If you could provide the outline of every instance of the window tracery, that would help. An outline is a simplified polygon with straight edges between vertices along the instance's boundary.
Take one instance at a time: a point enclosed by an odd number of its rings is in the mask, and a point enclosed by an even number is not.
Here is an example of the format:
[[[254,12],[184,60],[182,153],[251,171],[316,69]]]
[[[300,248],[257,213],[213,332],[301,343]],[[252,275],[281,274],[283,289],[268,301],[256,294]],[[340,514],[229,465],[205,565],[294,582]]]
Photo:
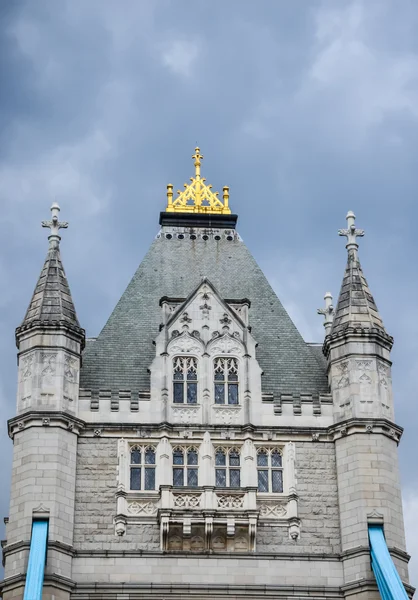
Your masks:
[[[155,490],[155,485],[156,453],[154,447],[150,446],[142,446],[136,445],[131,447],[130,452],[130,490]]]
[[[270,492],[275,493],[283,493],[283,458],[280,450],[276,448],[259,448],[257,451],[257,464],[258,486],[258,492],[266,493]]]
[[[194,447],[183,448],[181,447],[175,447],[173,450],[173,486],[178,487],[198,487],[198,450]]]
[[[215,454],[215,485],[218,487],[228,487],[239,488],[241,484],[241,474],[240,453],[237,448],[217,448]]]
[[[195,357],[188,357],[178,356],[173,359],[173,403],[178,403],[197,404],[197,374],[198,362]]]
[[[226,404],[237,405],[239,402],[238,387],[238,359],[230,357],[227,358],[219,357],[214,360],[214,394],[215,404]]]

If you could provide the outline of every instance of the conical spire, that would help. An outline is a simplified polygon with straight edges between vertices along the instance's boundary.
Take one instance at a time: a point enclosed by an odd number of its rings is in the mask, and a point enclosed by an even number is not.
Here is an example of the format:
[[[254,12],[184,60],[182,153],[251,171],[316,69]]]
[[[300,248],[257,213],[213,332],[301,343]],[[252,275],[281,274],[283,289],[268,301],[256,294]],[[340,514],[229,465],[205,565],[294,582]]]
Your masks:
[[[361,237],[365,234],[363,230],[356,229],[354,212],[349,211],[346,216],[348,228],[339,230],[339,235],[347,237],[348,260],[337,305],[335,311],[330,335],[340,334],[349,329],[360,329],[377,330],[387,336],[381,317],[362,270],[358,256],[358,250],[357,237]]]
[[[68,283],[62,263],[60,253],[59,244],[60,240],[59,229],[68,227],[68,222],[59,222],[58,217],[60,209],[56,202],[51,207],[52,217],[51,221],[43,221],[41,226],[50,228],[51,232],[48,238],[49,242],[49,247],[46,259],[24,319],[22,323],[16,330],[16,336],[25,330],[37,326],[45,327],[52,326],[63,326],[79,333],[84,337],[84,331],[80,326],[76,313]]]

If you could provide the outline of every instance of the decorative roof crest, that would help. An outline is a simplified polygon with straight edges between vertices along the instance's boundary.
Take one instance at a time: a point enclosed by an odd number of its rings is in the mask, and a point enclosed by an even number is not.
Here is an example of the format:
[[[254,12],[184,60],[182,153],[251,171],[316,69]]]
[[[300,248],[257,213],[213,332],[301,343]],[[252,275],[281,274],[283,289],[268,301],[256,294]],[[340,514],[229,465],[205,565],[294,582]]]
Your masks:
[[[191,184],[184,184],[184,191],[178,190],[178,197],[173,200],[173,184],[167,184],[167,212],[179,212],[183,213],[188,212],[214,214],[232,214],[229,205],[229,186],[223,186],[223,203],[219,198],[219,193],[211,191],[212,185],[205,185],[206,179],[201,177],[200,170],[202,157],[204,156],[200,154],[200,148],[196,147],[194,156],[195,176],[190,178]]]
[[[349,211],[346,216],[347,224],[347,229],[342,229],[338,230],[338,235],[347,237],[347,242],[346,247],[348,251],[349,257],[353,258],[353,259],[357,258],[357,252],[358,248],[357,237],[363,237],[365,233],[363,229],[356,229],[355,224],[355,214],[351,211]]]
[[[51,233],[48,237],[49,242],[50,246],[57,246],[62,237],[59,234],[59,230],[62,228],[68,228],[68,222],[59,222],[58,218],[60,209],[59,205],[54,201],[50,209],[52,214],[51,221],[42,221],[41,223],[42,227],[49,228]]]

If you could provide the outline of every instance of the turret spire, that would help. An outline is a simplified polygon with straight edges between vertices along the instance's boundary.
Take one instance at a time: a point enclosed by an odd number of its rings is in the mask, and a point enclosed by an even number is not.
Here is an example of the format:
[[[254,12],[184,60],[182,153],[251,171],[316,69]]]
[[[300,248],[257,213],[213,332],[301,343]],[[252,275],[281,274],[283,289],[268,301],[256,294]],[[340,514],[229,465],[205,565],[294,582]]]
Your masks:
[[[48,227],[51,233],[48,237],[49,247],[46,259],[29,306],[22,324],[16,330],[17,337],[26,329],[37,326],[63,326],[77,332],[82,336],[84,345],[84,331],[80,326],[72,299],[70,290],[61,259],[59,245],[60,239],[59,230],[68,227],[68,222],[60,222],[58,218],[60,208],[55,201],[51,207],[52,217],[50,221],[42,221],[42,227]]]
[[[332,326],[329,333],[332,335],[341,333],[349,329],[364,329],[378,331],[388,337],[374,299],[371,293],[361,267],[358,255],[358,249],[357,238],[364,236],[364,230],[355,228],[355,214],[350,210],[346,216],[348,228],[338,230],[339,235],[347,237],[348,260],[345,272]]]

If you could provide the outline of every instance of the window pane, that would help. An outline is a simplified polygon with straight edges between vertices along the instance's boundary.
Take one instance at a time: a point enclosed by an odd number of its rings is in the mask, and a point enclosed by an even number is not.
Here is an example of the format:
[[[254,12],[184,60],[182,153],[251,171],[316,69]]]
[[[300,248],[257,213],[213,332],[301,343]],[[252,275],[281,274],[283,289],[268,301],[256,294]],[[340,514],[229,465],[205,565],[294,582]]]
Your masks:
[[[179,381],[183,381],[184,376],[183,375],[182,371],[175,371],[173,377],[173,379]]]
[[[194,469],[188,468],[187,473],[187,485],[191,487],[197,487],[198,485],[198,470],[193,468]]]
[[[190,404],[196,404],[197,402],[197,384],[195,383],[188,383],[187,386],[187,403]]]
[[[174,403],[183,403],[184,399],[183,398],[183,390],[184,388],[183,383],[173,383],[173,399]]]
[[[147,490],[154,490],[155,488],[155,468],[153,467],[149,467],[145,469],[145,478],[144,489]]]
[[[231,373],[231,371],[228,375],[228,381],[233,382],[238,381],[238,377],[237,373]]]
[[[234,405],[238,404],[238,384],[229,384],[228,387],[228,403]]]
[[[215,464],[218,466],[225,466],[226,464],[226,457],[224,452],[222,451],[224,450],[217,450],[215,457]]]
[[[268,466],[268,456],[266,452],[262,451],[259,451],[257,455],[257,465],[260,466]]]
[[[215,485],[219,487],[226,487],[226,470],[217,468],[215,471],[216,477],[216,481]]]
[[[155,452],[153,448],[147,448],[145,454],[145,463],[148,464],[155,464]]]
[[[280,493],[283,492],[283,474],[281,470],[273,470],[272,473],[272,492]]]
[[[197,465],[198,463],[198,455],[196,451],[194,450],[189,450],[187,453],[187,464],[190,465]]]
[[[173,464],[176,465],[182,465],[184,464],[184,460],[183,451],[181,450],[175,450],[173,453]]]
[[[271,455],[271,463],[272,467],[281,467],[282,465],[282,457],[278,451],[273,451]]]
[[[258,491],[261,492],[268,492],[268,470],[258,470]]]
[[[187,376],[187,380],[193,380],[191,381],[197,380],[197,373],[195,369],[195,368],[192,367],[188,369]]]
[[[223,372],[215,372],[215,376],[214,377],[215,381],[224,381],[224,376]]]
[[[230,487],[240,487],[240,470],[238,469],[230,469]]]
[[[184,486],[184,475],[183,468],[173,468],[173,485],[176,486]]]
[[[229,465],[232,466],[239,466],[240,464],[240,456],[238,452],[234,450],[231,450],[229,454]]]
[[[135,468],[131,468],[130,475],[130,489],[133,490],[140,490],[141,488],[141,468],[133,467]]]
[[[215,403],[218,404],[224,404],[225,402],[225,388],[224,384],[215,384]]]
[[[131,451],[131,464],[141,464],[141,452],[139,449],[135,449]]]

